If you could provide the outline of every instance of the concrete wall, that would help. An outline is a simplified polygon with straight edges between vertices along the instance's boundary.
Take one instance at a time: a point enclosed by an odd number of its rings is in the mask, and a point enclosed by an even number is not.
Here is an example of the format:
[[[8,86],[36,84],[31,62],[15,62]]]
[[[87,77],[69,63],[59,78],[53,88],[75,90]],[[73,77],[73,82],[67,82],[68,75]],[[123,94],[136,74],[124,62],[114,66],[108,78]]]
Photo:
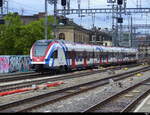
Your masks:
[[[26,56],[20,55],[13,55],[9,56],[6,55],[2,56],[4,55],[0,56],[0,73],[5,73],[20,72],[26,72],[30,71],[29,66],[30,61],[30,57],[25,55]]]

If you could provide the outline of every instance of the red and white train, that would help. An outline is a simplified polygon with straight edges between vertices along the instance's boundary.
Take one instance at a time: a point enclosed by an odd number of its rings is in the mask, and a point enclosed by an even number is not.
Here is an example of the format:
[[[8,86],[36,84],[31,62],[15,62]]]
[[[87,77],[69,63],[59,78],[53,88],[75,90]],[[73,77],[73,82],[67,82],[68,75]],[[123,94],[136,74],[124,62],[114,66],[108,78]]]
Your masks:
[[[83,44],[75,43],[67,41],[61,40],[37,40],[33,45],[30,52],[31,63],[31,67],[35,69],[37,71],[41,71],[59,69],[63,70],[63,69],[67,71],[73,69],[83,68],[96,67],[101,65],[120,64],[126,63],[135,62],[138,60],[138,50],[136,49],[131,48],[113,47],[109,47],[94,45]]]

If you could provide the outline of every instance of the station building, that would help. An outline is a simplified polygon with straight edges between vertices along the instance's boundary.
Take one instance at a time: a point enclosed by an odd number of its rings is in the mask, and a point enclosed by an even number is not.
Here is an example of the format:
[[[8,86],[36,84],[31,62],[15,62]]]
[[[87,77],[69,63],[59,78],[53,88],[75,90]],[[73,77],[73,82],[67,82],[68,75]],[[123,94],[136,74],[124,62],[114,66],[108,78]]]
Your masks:
[[[67,18],[65,18],[62,16],[58,16],[57,19],[59,23],[56,28],[56,38],[70,41],[80,43],[84,43],[97,45],[112,46],[112,37],[110,33],[105,31],[105,32],[98,28],[99,29],[95,28],[89,29],[84,28],[81,26],[75,23],[71,20]],[[30,16],[28,16],[20,15],[21,19],[24,25],[25,24],[29,24],[29,23],[40,19],[45,17],[45,13],[43,12],[38,12],[40,13]],[[52,34],[54,34],[53,32]]]
[[[72,21],[71,22],[68,18],[65,23],[64,25],[64,23],[60,23],[56,28],[56,38],[70,41],[80,43],[87,43],[88,45],[90,38],[91,34],[91,30],[86,29],[81,26],[80,26],[76,24]]]
[[[101,29],[93,28],[89,30],[89,29],[82,28],[84,27],[78,25],[71,20],[68,19],[67,18],[63,24],[62,23],[57,26],[56,33],[56,37],[60,39],[67,40],[74,42],[81,43],[85,43],[97,45],[112,46],[112,37],[110,33],[99,30]],[[60,19],[63,18],[65,17],[60,17]]]
[[[95,28],[97,27],[93,28],[92,29],[92,36],[90,38],[90,44],[100,45],[107,46],[112,46],[112,37],[110,32],[106,29],[105,28],[106,31],[101,30],[101,28]]]

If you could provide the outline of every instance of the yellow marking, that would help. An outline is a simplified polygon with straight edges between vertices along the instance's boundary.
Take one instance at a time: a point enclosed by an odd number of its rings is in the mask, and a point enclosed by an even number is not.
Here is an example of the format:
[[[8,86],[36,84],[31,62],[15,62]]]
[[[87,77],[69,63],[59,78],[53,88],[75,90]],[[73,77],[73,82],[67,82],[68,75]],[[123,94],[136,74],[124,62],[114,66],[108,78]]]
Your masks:
[[[139,77],[143,75],[144,74],[139,73],[135,75]]]
[[[81,90],[86,89],[88,88],[86,87],[80,87]]]
[[[134,96],[130,94],[126,94],[128,95],[125,95],[125,97],[132,97]]]
[[[66,91],[68,93],[72,93],[76,91],[74,90],[70,90]]]
[[[141,91],[137,90],[134,90],[131,92],[135,93],[139,93]]]
[[[124,68],[124,70],[128,70],[128,68]]]

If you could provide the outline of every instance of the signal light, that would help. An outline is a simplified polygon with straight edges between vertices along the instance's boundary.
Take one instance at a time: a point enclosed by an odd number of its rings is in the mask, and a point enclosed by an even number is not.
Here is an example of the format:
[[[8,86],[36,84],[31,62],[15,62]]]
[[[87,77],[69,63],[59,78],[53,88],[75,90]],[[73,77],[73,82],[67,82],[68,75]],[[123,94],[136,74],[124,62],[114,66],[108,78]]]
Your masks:
[[[123,0],[117,0],[118,5],[122,5],[123,4]]]
[[[117,18],[117,22],[119,23],[123,23],[123,18]]]
[[[3,5],[3,0],[0,0],[0,7],[4,6]]]
[[[61,0],[61,4],[62,6],[66,6],[66,0]]]

